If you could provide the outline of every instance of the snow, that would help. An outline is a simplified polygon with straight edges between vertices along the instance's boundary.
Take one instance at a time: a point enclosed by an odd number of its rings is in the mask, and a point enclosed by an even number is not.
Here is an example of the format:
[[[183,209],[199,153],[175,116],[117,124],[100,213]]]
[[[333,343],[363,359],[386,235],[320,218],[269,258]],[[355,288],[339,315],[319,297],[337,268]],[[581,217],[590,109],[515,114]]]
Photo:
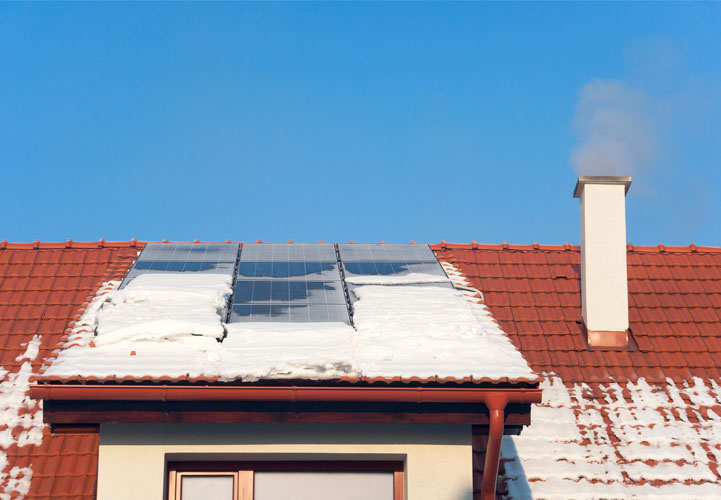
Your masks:
[[[347,283],[357,285],[405,285],[435,283],[448,283],[448,278],[442,276],[419,273],[411,273],[404,275],[373,275],[351,276],[345,278]]]
[[[16,373],[0,367],[0,500],[4,500],[12,498],[21,498],[28,493],[33,472],[30,467],[13,467],[8,471],[9,462],[7,456],[7,450],[12,446],[22,447],[30,445],[40,445],[42,441],[43,427],[41,402],[35,401],[29,397],[30,378],[33,374],[32,361],[37,357],[41,339],[36,335],[27,343],[25,352],[16,358],[17,361],[24,361]]]
[[[485,306],[467,301],[464,292],[445,287],[381,286],[368,285],[352,290],[359,299],[354,305],[354,322],[356,330],[353,340],[355,360],[359,370],[366,376],[375,377],[462,377],[517,378],[535,378],[528,365],[495,322]]]
[[[537,378],[474,293],[431,285],[449,280],[434,275],[412,274],[404,276],[356,277],[348,278],[358,299],[354,304],[354,327],[341,323],[225,323],[223,319],[231,289],[231,275],[180,273],[149,274],[137,277],[120,291],[117,282],[106,283],[89,305],[69,336],[67,344],[43,374],[58,377],[204,377],[226,381],[276,379],[337,379],[341,377],[418,377]]]
[[[566,384],[555,374],[547,374],[541,385],[544,401],[532,409],[531,424],[521,435],[504,437],[502,452],[509,499],[567,499],[571,490],[575,499],[610,499],[721,498],[721,480],[710,466],[709,454],[717,455],[721,446],[721,419],[710,407],[719,405],[721,398],[714,385],[710,386],[697,378],[678,387],[670,378],[663,384],[650,384],[641,378],[635,382],[598,384],[597,390],[604,398],[599,401],[587,384]],[[692,414],[698,420],[694,424],[688,416]],[[698,411],[705,406],[708,412]]]
[[[224,274],[183,273],[142,274],[134,279],[124,288],[111,295],[102,309],[98,311],[96,344],[100,346],[125,341],[150,340],[162,340],[194,335],[221,338],[224,334],[222,319],[228,299],[231,293],[232,275]]]
[[[302,323],[298,324],[248,323],[227,324],[228,334],[223,344],[224,349],[221,376],[224,380],[242,379],[248,381],[267,379],[297,378],[302,379],[335,379],[345,376],[358,376],[353,366],[352,338],[354,331],[352,327],[343,323]]]

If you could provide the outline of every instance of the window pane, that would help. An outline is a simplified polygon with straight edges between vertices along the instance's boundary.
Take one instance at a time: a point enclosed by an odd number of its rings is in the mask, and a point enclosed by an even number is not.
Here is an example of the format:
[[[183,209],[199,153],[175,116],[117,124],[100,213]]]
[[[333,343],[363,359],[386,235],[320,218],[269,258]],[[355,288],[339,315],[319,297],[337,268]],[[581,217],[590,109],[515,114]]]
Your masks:
[[[393,472],[256,472],[254,482],[255,500],[393,500]]]
[[[181,500],[233,500],[233,476],[183,476],[181,484]]]

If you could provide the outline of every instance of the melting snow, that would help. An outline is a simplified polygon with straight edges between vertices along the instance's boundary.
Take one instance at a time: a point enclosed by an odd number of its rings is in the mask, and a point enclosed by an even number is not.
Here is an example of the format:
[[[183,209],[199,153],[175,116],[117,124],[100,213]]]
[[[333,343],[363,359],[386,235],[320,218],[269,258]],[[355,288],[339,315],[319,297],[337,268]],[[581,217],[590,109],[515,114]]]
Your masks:
[[[366,376],[468,377],[513,378],[534,377],[527,364],[493,319],[485,306],[467,301],[464,293],[454,289],[438,287],[362,286],[353,290],[359,299],[354,305],[354,320],[356,331],[353,340],[355,360],[359,370]]]
[[[200,377],[250,381],[275,378],[334,379],[345,376],[423,377],[536,378],[534,373],[473,293],[435,286],[405,286],[411,284],[439,282],[439,276],[416,274],[398,277],[355,277],[348,280],[359,300],[354,303],[354,327],[341,323],[223,323],[223,317],[233,281],[230,275],[165,273],[140,275],[119,291],[117,282],[106,284],[91,303],[69,337],[67,345],[45,372],[46,376],[133,377]]]
[[[351,276],[345,278],[346,282],[355,285],[405,285],[435,283],[448,283],[448,278],[442,276],[419,273],[410,273],[406,275],[373,275]]]
[[[94,342],[98,345],[105,345],[125,341],[152,340],[163,340],[186,337],[190,335],[222,338],[224,334],[222,319],[228,299],[231,293],[232,276],[223,274],[186,273],[182,274],[167,273],[163,274],[146,274],[136,277],[123,289],[112,294],[97,314],[97,336]]]
[[[543,403],[533,407],[530,426],[519,436],[505,436],[502,451],[509,498],[516,500],[529,499],[656,499],[677,498],[688,499],[721,498],[721,483],[716,472],[709,467],[709,454],[718,455],[721,444],[721,419],[709,408],[707,419],[699,412],[700,406],[718,406],[721,400],[718,393],[698,379],[680,389],[670,379],[663,385],[650,385],[643,379],[621,386],[615,383],[600,385],[597,390],[604,400],[597,400],[587,384],[565,385],[559,377],[551,374],[541,384],[544,397]],[[691,423],[686,412],[692,412],[699,422]]]
[[[38,356],[40,341],[40,337],[36,334],[28,344],[24,353],[16,358],[17,361],[24,361],[17,372],[12,373],[0,366],[0,499],[21,498],[28,493],[33,472],[30,467],[13,467],[7,471],[9,463],[6,452],[13,445],[20,447],[31,445],[41,445],[43,433],[42,411],[41,403],[30,398],[28,394],[32,369],[32,361]]]

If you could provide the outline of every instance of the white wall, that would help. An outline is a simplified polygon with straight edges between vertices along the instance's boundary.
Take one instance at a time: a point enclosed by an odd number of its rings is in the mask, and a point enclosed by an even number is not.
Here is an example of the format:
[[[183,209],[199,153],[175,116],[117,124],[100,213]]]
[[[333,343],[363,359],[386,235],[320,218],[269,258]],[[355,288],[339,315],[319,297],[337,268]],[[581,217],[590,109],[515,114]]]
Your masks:
[[[413,500],[472,500],[472,462],[471,427],[466,425],[384,424],[346,424],[241,423],[237,424],[121,424],[101,425],[100,437],[97,500],[163,500],[166,477],[166,460],[195,460],[396,460],[405,462],[406,498]]]

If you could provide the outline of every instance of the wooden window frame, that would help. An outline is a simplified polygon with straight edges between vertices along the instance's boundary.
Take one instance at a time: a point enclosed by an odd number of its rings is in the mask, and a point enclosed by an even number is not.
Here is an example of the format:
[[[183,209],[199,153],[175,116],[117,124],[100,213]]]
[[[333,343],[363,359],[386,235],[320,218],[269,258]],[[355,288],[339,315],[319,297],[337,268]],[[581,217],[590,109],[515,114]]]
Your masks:
[[[290,472],[393,472],[393,500],[404,500],[404,467],[402,462],[392,461],[231,461],[183,461],[183,462],[168,462],[168,500],[180,500],[180,485],[183,477],[192,476],[234,476],[234,500],[253,500],[254,490],[254,472],[259,471]]]

